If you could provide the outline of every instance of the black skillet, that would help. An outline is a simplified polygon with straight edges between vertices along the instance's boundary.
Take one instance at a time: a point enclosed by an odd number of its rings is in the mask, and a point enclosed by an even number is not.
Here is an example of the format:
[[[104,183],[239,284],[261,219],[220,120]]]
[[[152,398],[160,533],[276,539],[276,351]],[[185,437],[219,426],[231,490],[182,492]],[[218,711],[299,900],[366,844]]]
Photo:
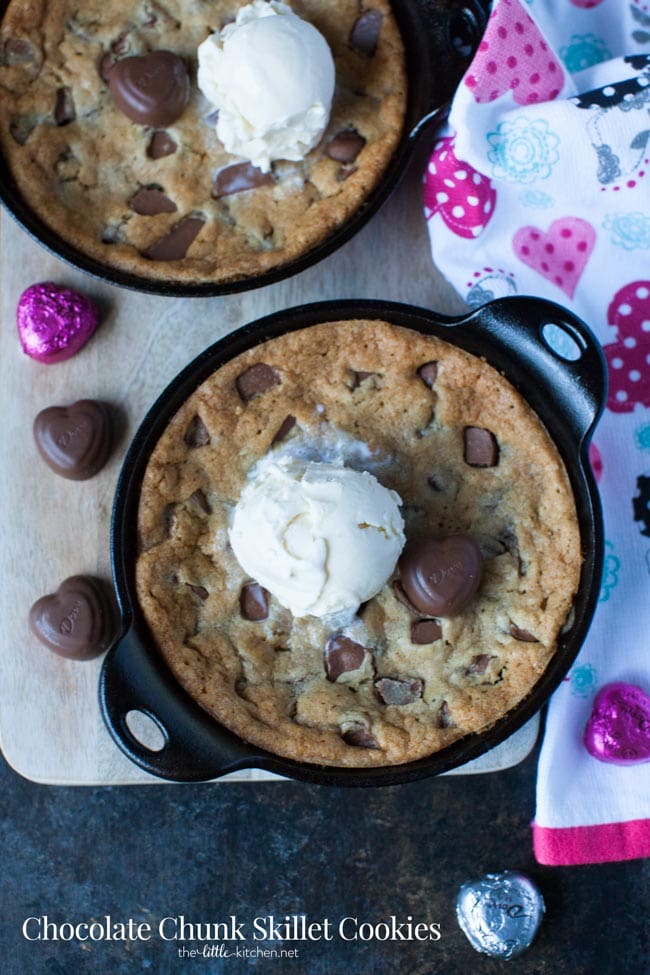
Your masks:
[[[23,199],[4,159],[0,156],[0,199],[29,233],[61,258],[103,280],[138,291],[180,297],[225,295],[264,286],[291,276],[318,262],[352,237],[387,199],[405,170],[415,148],[419,134],[442,115],[469,62],[486,24],[490,0],[396,0],[392,5],[405,45],[408,80],[408,94],[404,134],[381,181],[357,212],[323,241],[297,259],[258,275],[222,284],[208,281],[187,284],[152,280],[113,268],[86,255],[62,239],[42,221]],[[9,0],[0,0],[0,21],[6,10]]]
[[[122,635],[105,660],[100,681],[100,706],[109,731],[122,751],[140,767],[163,778],[180,781],[208,780],[239,769],[258,768],[312,782],[348,786],[396,784],[441,773],[474,759],[504,740],[536,713],[565,676],[586,636],[599,594],[603,559],[603,527],[599,499],[588,457],[589,440],[606,398],[606,371],[600,347],[587,327],[562,307],[542,299],[518,297],[498,299],[463,317],[451,318],[411,306],[382,301],[334,301],[301,306],[260,319],[211,346],[181,372],[154,404],[137,432],[125,459],[115,495],[111,539],[113,573],[122,619]],[[378,318],[444,339],[485,359],[506,375],[544,422],[566,465],[576,501],[584,561],[571,624],[559,638],[557,653],[529,696],[486,732],[469,735],[430,757],[399,766],[357,769],[318,766],[282,758],[248,744],[223,728],[188,696],[167,668],[146,627],[136,602],[134,576],[140,484],[151,452],[173,414],[204,379],[231,358],[269,338],[325,321]],[[126,719],[130,711],[143,712],[155,721],[165,740],[159,752],[144,747],[129,730]],[[558,325],[579,357],[574,362],[558,356],[547,344],[545,337],[547,324]]]

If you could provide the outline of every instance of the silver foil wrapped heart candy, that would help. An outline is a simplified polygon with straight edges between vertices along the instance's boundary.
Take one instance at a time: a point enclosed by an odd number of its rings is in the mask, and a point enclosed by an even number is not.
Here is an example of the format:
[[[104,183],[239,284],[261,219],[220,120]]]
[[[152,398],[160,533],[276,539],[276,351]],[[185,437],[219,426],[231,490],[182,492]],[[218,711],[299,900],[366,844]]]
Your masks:
[[[539,928],[545,908],[544,901],[540,892],[528,877],[513,871],[506,871],[496,874],[488,874],[480,880],[467,882],[462,885],[457,898],[456,911],[458,923],[471,944],[477,951],[506,960],[517,956],[527,949],[533,940]]]

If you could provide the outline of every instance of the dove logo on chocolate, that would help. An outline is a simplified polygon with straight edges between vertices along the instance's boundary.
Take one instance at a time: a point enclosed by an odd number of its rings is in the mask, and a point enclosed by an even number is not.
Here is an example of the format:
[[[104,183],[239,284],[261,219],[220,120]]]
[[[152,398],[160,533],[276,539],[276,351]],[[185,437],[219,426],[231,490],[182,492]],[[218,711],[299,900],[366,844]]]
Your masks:
[[[91,659],[106,650],[114,640],[116,633],[116,613],[107,589],[100,580],[87,576],[77,575],[63,581],[56,592],[42,597],[32,606],[29,616],[30,627],[35,636],[50,649],[59,655],[70,659],[83,660]]]
[[[81,400],[67,407],[52,406],[42,410],[35,419],[33,429],[36,445],[41,456],[48,466],[57,474],[71,480],[85,480],[91,478],[104,466],[111,452],[113,439],[111,411],[105,403],[92,400]]]
[[[478,544],[468,535],[456,535],[443,539],[424,537],[409,540],[406,544],[398,563],[398,568],[401,586],[410,603],[421,613],[435,617],[452,617],[461,613],[478,589],[481,579],[482,557]]]

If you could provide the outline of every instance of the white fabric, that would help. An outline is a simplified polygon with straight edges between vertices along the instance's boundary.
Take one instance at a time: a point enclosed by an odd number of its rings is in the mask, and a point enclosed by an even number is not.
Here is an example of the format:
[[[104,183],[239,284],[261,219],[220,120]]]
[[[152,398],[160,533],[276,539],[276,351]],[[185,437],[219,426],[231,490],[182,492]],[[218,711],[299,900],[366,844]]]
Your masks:
[[[596,691],[607,682],[624,681],[638,684],[650,695],[650,0],[496,0],[484,39],[454,98],[447,127],[435,145],[424,183],[425,208],[434,261],[470,305],[477,306],[494,297],[517,293],[539,295],[567,305],[590,325],[603,344],[610,371],[610,391],[604,416],[595,433],[592,455],[604,507],[606,531],[606,568],[594,623],[576,663],[551,702],[539,766],[536,825],[561,828],[650,818],[650,763],[627,768],[600,763],[586,752],[581,739]]]

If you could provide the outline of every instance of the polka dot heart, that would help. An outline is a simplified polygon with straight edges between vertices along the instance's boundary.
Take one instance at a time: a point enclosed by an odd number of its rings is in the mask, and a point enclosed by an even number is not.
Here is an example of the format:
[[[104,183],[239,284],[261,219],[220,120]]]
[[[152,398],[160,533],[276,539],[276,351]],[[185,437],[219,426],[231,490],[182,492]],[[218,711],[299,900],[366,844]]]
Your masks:
[[[609,368],[610,385],[607,408],[614,413],[632,412],[636,405],[650,407],[650,280],[638,280],[626,285],[616,293],[608,308],[608,323],[618,328],[618,340],[603,347]]]
[[[520,260],[559,288],[572,299],[578,283],[595,245],[596,233],[591,224],[581,218],[565,217],[554,221],[546,232],[532,226],[521,227],[515,234],[513,240],[513,250]]]
[[[469,165],[457,159],[454,150],[454,137],[445,137],[437,143],[424,177],[424,198],[425,214],[428,220],[438,211],[447,226],[458,236],[470,239],[478,237],[491,218],[496,204],[496,193],[487,177],[479,173]]]
[[[515,101],[522,106],[555,99],[561,91],[564,81],[564,72],[561,64],[550,49],[539,29],[518,0],[503,0],[492,13],[486,31],[464,82],[471,90],[477,103],[491,102],[511,90]]]

